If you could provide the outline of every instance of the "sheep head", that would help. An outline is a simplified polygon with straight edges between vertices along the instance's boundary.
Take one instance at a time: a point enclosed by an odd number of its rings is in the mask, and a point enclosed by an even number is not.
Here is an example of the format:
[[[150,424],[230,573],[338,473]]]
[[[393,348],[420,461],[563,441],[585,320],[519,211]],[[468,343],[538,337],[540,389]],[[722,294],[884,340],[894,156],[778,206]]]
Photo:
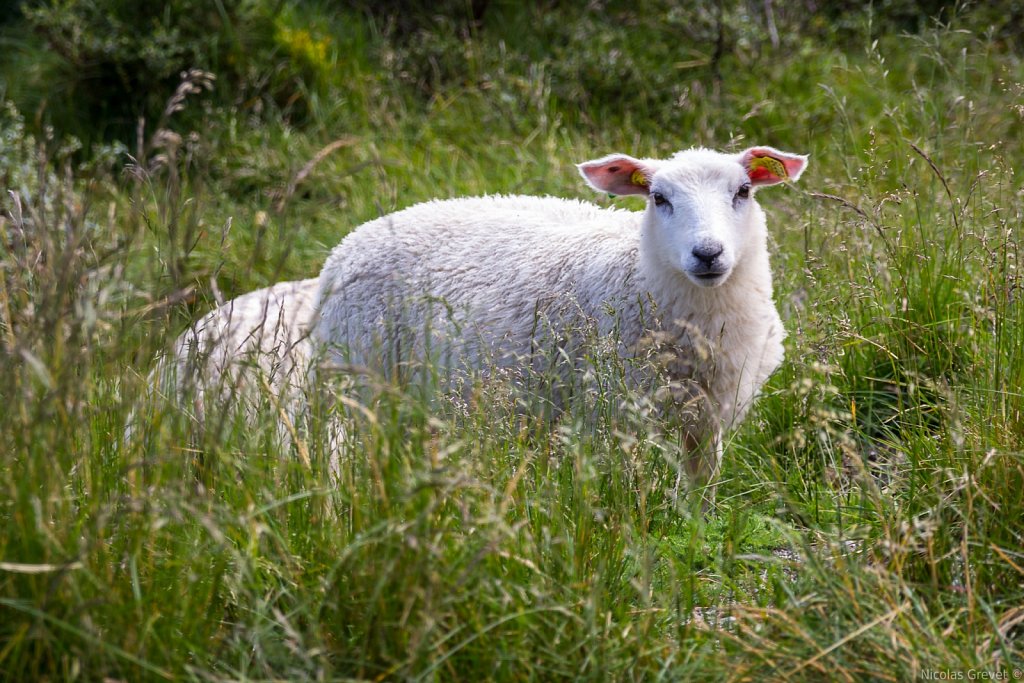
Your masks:
[[[680,152],[666,160],[638,159],[622,154],[614,154],[578,165],[583,178],[593,189],[619,195],[637,194],[648,197],[643,226],[650,255],[669,269],[679,273],[698,287],[718,287],[724,283],[749,251],[764,250],[766,231],[764,215],[754,197],[756,190],[764,186],[797,180],[806,167],[807,157],[760,146],[750,148],[738,154],[725,154],[705,149],[693,149]]]

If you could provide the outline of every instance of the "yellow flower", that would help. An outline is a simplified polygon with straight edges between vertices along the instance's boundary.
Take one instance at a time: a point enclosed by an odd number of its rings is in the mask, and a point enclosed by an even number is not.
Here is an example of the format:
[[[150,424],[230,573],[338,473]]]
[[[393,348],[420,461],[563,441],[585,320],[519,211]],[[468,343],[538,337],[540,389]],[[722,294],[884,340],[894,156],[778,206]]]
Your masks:
[[[302,61],[315,68],[326,66],[328,49],[330,42],[329,38],[315,38],[308,29],[278,26],[275,36],[275,41],[294,59]]]

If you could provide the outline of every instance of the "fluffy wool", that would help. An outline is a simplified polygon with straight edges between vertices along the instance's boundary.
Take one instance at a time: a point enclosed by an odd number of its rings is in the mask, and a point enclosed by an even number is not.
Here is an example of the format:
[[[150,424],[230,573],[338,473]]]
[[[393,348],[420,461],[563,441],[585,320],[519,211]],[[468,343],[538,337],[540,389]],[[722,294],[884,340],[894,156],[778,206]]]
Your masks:
[[[640,212],[601,208],[583,201],[520,196],[494,196],[423,203],[360,226],[335,247],[321,272],[319,292],[320,319],[313,334],[330,349],[336,361],[380,368],[430,353],[458,368],[493,362],[511,367],[533,362],[538,346],[562,341],[569,356],[581,352],[570,340],[581,322],[591,323],[602,336],[615,330],[625,353],[636,352],[648,339],[674,351],[665,368],[675,381],[689,384],[681,393],[689,411],[699,403],[686,440],[695,453],[690,468],[698,478],[707,479],[718,465],[722,432],[743,417],[766,378],[782,362],[784,329],[774,304],[765,215],[752,196],[757,187],[799,177],[807,159],[768,148],[754,148],[733,156],[702,149],[685,151],[668,160],[640,160],[616,154],[579,166],[587,183],[602,191],[647,195],[647,208]]]
[[[179,401],[187,398],[193,402],[194,417],[200,422],[228,407],[252,414],[257,397],[270,395],[294,425],[315,356],[310,330],[316,319],[317,278],[281,283],[240,296],[214,309],[193,325],[176,340],[171,356],[159,364],[154,372],[159,384],[172,392]],[[280,431],[286,441],[290,436],[283,424]]]

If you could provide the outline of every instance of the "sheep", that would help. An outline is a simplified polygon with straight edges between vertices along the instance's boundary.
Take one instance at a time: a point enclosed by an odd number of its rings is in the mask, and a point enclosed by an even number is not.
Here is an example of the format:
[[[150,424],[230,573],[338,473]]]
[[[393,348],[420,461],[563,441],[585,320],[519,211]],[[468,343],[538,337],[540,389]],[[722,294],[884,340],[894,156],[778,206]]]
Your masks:
[[[319,276],[319,318],[311,333],[334,363],[382,367],[433,353],[450,369],[479,367],[489,362],[514,368],[528,366],[545,343],[562,344],[563,355],[579,359],[582,351],[571,332],[582,319],[591,322],[599,335],[617,334],[622,354],[637,354],[654,344],[659,348],[673,397],[684,415],[685,468],[692,481],[713,497],[713,481],[721,462],[723,434],[742,420],[767,378],[782,362],[785,331],[774,302],[765,215],[753,196],[758,188],[800,178],[808,157],[761,146],[732,155],[695,147],[661,161],[614,154],[577,165],[585,182],[598,192],[646,197],[646,208],[640,212],[600,207],[587,202],[548,197],[492,196],[426,202],[363,224],[345,237],[329,256]]]

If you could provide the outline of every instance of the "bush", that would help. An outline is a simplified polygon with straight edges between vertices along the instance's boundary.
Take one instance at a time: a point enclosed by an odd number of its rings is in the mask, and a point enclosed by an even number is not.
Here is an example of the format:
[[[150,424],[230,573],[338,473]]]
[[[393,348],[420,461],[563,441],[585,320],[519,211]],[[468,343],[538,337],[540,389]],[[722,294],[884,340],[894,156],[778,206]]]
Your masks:
[[[167,0],[149,3],[132,0],[45,0],[21,6],[28,24],[56,57],[63,97],[47,104],[49,118],[58,129],[78,134],[88,140],[98,126],[107,126],[106,138],[131,139],[139,115],[149,118],[159,115],[163,105],[180,80],[182,72],[196,68],[216,74],[220,83],[220,100],[261,113],[268,106],[301,116],[304,111],[303,83],[314,79],[326,60],[330,40],[288,25],[284,3],[267,3],[254,0],[229,0],[213,3],[202,0]]]

